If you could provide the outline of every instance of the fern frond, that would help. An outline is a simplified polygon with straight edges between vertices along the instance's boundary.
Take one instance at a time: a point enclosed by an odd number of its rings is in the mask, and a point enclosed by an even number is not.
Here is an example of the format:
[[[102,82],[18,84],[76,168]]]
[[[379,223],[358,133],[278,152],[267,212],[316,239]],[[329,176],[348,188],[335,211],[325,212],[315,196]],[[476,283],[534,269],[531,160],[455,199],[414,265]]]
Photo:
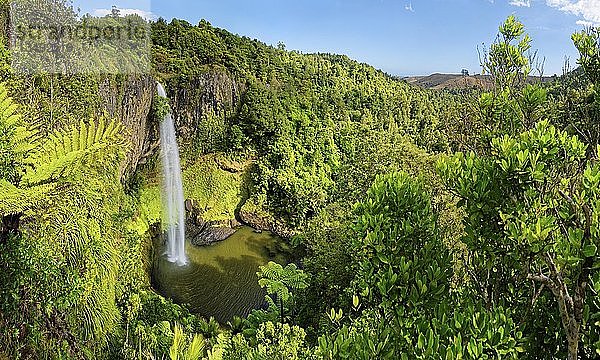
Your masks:
[[[15,126],[19,121],[20,116],[16,113],[17,105],[13,103],[11,98],[5,98],[0,105],[0,109],[2,109],[1,115],[4,120],[3,122],[5,126],[9,127],[11,126]],[[1,93],[0,96],[4,96]]]
[[[122,135],[123,127],[118,121],[112,121],[105,127],[104,120],[100,120],[99,125],[88,125],[83,122],[78,126],[65,130],[59,130],[50,135],[48,140],[34,153],[25,160],[29,167],[22,180],[23,184],[32,185],[44,183],[67,177],[76,172],[81,172],[88,162],[110,159],[112,155],[123,152],[126,143]],[[113,166],[115,164],[105,164]]]
[[[83,338],[92,343],[106,343],[110,335],[118,325],[119,319],[119,311],[116,305],[116,291],[117,273],[120,260],[116,249],[109,237],[102,237],[101,223],[94,217],[88,217],[89,211],[84,204],[78,204],[79,200],[77,193],[71,192],[72,198],[61,206],[52,216],[58,221],[52,223],[54,237],[58,240],[63,251],[63,255],[69,268],[76,269],[82,274],[80,285],[82,288],[70,314],[69,320],[74,329],[78,329]],[[79,205],[66,210],[65,204]]]
[[[88,147],[87,146],[88,128],[86,123],[82,120],[81,122],[80,120],[79,131],[79,141],[78,150],[84,150]]]
[[[71,130],[71,137],[72,135],[71,142],[71,152],[78,151],[79,149],[79,142],[80,142],[79,138],[80,136],[79,131],[76,127],[72,127]]]
[[[284,302],[288,301],[292,295],[291,290],[306,288],[308,285],[307,280],[308,276],[294,264],[288,264],[285,268],[281,265],[274,262],[269,262],[267,265],[259,267],[260,271],[256,273],[259,278],[259,285],[264,288],[266,288],[268,294],[276,294],[279,299]]]
[[[18,112],[18,107],[9,96],[5,85],[0,82],[0,152],[2,156],[0,163],[0,176],[9,181],[14,183],[18,182],[21,173],[23,169],[23,160],[37,145],[37,131],[26,124],[23,118]]]
[[[205,347],[205,342],[202,335],[195,335],[192,340],[189,346],[184,355],[184,360],[199,360]]]
[[[179,359],[179,355],[183,347],[184,340],[184,334],[182,329],[180,325],[176,324],[178,325],[175,325],[174,330],[173,342],[169,350],[169,355],[171,360],[177,360]]]
[[[95,123],[94,121],[90,121],[90,124],[87,133],[86,147],[90,147],[93,146],[95,137],[96,135],[96,128]]]
[[[103,117],[99,120],[97,129],[94,137],[94,142],[99,142],[101,139],[103,133],[104,135],[105,125],[105,121]]]
[[[22,159],[22,155],[26,154],[36,149],[39,143],[39,137],[36,131],[24,126],[19,126],[14,129],[12,138],[13,148],[13,153],[20,155],[16,158],[17,162]]]
[[[47,199],[48,193],[52,191],[55,187],[55,184],[42,185],[24,189],[20,189],[15,186],[4,179],[0,179],[0,216],[4,216],[8,215],[21,213],[28,209],[35,207]]]

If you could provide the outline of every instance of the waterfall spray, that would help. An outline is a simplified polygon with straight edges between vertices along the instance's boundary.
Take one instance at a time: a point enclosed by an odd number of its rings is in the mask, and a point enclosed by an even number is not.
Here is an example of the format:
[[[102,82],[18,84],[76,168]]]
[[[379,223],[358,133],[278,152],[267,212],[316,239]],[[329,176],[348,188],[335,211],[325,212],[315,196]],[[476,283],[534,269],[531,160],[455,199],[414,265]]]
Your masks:
[[[174,122],[171,114],[169,111],[165,116],[160,125],[160,137],[161,157],[163,166],[162,187],[162,199],[163,227],[166,231],[167,239],[167,249],[166,254],[169,261],[181,265],[185,265],[187,261],[185,250],[185,211],[179,151],[175,134]],[[158,95],[166,99],[166,91],[160,83],[157,85]]]

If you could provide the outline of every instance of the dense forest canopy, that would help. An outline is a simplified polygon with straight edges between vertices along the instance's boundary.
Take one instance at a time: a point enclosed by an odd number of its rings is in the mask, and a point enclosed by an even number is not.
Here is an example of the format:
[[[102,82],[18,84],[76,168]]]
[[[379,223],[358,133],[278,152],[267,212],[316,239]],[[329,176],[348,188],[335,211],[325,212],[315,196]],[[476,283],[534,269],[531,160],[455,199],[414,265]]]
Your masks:
[[[0,0],[0,217],[0,359],[72,358],[77,359],[505,359],[590,359],[600,357],[600,232],[600,168],[598,163],[600,98],[600,31],[592,28],[571,37],[581,55],[577,69],[551,82],[531,83],[531,41],[523,25],[512,15],[499,28],[500,35],[484,55],[482,66],[495,82],[489,90],[467,89],[452,92],[424,90],[342,55],[298,53],[233,34],[202,20],[197,26],[178,19],[150,21],[150,53],[132,51],[129,56],[151,57],[151,72],[116,72],[108,61],[96,73],[22,72],[15,64],[16,50],[8,45],[8,1]],[[190,312],[185,304],[175,304],[153,290],[151,276],[161,220],[158,124],[168,110],[174,112],[188,211],[215,225],[242,223],[282,235],[294,254],[290,264],[267,263],[257,268],[257,280],[266,293],[265,306],[223,324]],[[115,25],[127,21],[146,22],[135,15],[78,18],[65,0],[45,2],[60,9],[56,21]],[[154,94],[157,80],[167,87],[168,101]],[[120,50],[106,47],[106,55]]]

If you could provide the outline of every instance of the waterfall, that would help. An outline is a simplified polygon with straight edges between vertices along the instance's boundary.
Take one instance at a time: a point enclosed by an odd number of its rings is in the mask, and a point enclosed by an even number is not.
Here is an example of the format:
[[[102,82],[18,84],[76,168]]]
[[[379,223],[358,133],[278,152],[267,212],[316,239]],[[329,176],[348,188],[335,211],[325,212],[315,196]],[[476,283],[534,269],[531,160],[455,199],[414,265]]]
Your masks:
[[[163,227],[166,231],[167,239],[167,247],[166,254],[169,261],[181,265],[185,265],[187,261],[185,250],[185,212],[183,191],[179,152],[175,132],[174,122],[171,114],[169,111],[165,116],[160,125],[160,137],[161,157],[163,166],[162,187],[162,207]],[[160,83],[157,85],[158,95],[166,99],[166,91]]]

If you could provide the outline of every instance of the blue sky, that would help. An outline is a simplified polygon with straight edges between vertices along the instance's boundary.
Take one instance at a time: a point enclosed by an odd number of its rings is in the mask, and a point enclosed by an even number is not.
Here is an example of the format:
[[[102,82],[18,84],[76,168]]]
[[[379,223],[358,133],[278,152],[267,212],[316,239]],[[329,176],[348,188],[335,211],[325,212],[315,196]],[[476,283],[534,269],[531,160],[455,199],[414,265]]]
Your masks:
[[[287,48],[307,52],[325,52],[345,54],[358,61],[365,62],[394,75],[423,75],[435,72],[456,73],[465,67],[472,73],[480,72],[477,48],[484,43],[488,45],[494,40],[498,27],[507,16],[514,14],[524,23],[533,40],[533,48],[538,50],[538,57],[545,57],[545,75],[561,74],[566,55],[574,65],[577,55],[569,34],[582,29],[584,25],[600,24],[600,0],[300,0],[77,0],[73,4],[84,12],[102,14],[113,5],[132,11],[139,11],[147,16],[184,19],[195,25],[201,19],[206,19],[212,24],[238,34],[256,38],[269,44],[285,43]]]

